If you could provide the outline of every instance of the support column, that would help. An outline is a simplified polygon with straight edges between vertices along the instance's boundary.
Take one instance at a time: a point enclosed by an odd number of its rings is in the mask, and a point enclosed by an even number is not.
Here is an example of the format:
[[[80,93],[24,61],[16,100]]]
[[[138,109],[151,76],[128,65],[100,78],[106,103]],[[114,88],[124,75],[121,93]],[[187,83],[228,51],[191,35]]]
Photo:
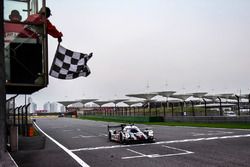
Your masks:
[[[172,111],[172,118],[174,115],[174,103],[170,103],[173,105],[171,105]]]
[[[203,98],[202,98],[204,102],[204,105],[205,109],[204,107],[205,111],[205,116],[207,116],[207,109],[206,105],[207,103],[205,99]]]
[[[0,35],[0,159],[6,151],[7,134],[6,133],[6,100],[5,83],[5,70],[4,51],[4,35]],[[3,25],[4,27],[3,20],[3,8],[4,4],[3,0],[0,0],[0,34],[4,34],[4,30]]]
[[[240,116],[240,97],[237,95],[235,95],[235,96],[237,100],[237,104],[238,116]]]
[[[216,97],[219,99],[220,107],[220,116],[224,115],[223,114],[222,107],[222,102],[220,97]]]

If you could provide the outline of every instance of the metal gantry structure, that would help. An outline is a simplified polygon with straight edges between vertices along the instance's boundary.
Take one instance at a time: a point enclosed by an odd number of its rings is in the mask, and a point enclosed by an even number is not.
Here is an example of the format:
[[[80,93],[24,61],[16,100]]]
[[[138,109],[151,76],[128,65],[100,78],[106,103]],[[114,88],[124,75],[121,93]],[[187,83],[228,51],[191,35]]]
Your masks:
[[[240,109],[242,108],[241,99],[249,99],[249,94],[238,95],[231,93],[214,94],[214,95],[209,94],[206,92],[182,93],[176,93],[176,91],[162,91],[158,92],[147,93],[129,94],[125,95],[130,98],[137,98],[135,99],[122,99],[104,100],[92,99],[90,100],[86,99],[81,102],[84,104],[91,102],[99,106],[99,112],[102,108],[105,115],[114,116],[119,114],[118,112],[120,111],[118,105],[122,103],[128,106],[125,110],[128,110],[128,112],[120,112],[122,116],[125,113],[127,116],[132,115],[131,109],[134,109],[133,115],[136,114],[134,105],[138,104],[142,104],[140,108],[143,109],[143,114],[145,117],[146,113],[150,116],[153,115],[151,109],[154,105],[155,109],[155,115],[157,115],[158,111],[157,107],[160,102],[160,106],[164,108],[163,109],[164,116],[166,116],[166,108],[171,107],[172,111],[171,115],[174,116],[174,106],[180,106],[180,112],[183,117],[187,115],[187,106],[191,106],[192,112],[188,114],[188,116],[196,116],[195,108],[199,107],[200,108],[204,107],[204,116],[211,116],[208,111],[208,109],[215,108],[219,108],[219,115],[223,117],[223,108],[230,107],[234,107],[234,110],[237,109],[237,115],[240,115]],[[157,96],[163,97],[167,100],[163,101],[157,101]],[[67,105],[71,103],[72,104],[77,101],[70,101]],[[250,103],[249,105],[248,105],[250,110]],[[144,111],[147,109],[147,112]]]

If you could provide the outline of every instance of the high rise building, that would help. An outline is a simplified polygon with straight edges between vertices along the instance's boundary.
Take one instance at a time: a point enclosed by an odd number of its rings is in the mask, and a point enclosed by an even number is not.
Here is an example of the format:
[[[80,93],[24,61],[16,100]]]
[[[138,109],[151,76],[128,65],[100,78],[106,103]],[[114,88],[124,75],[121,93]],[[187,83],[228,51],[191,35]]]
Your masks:
[[[30,106],[28,108],[28,112],[31,113],[35,113],[35,112],[37,109],[37,104],[33,102],[32,98],[30,96],[28,99],[28,104],[30,104]]]
[[[52,102],[54,103],[50,103],[50,112],[58,112],[58,106],[56,102]]]
[[[50,112],[50,102],[48,102],[43,105],[43,109],[47,111],[48,112]]]

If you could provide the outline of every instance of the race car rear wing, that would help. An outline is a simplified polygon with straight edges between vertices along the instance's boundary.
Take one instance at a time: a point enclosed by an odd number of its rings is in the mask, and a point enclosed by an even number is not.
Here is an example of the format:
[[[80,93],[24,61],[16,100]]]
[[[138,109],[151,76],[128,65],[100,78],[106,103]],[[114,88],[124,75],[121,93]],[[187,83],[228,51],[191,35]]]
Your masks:
[[[108,127],[108,132],[109,130],[110,129],[121,128],[123,130],[124,127],[127,126],[129,126],[126,124],[122,124],[118,125],[114,125],[112,126],[108,125],[107,129]],[[131,126],[135,125],[133,124],[128,124]]]
[[[127,124],[121,124],[119,125],[115,125],[111,126],[109,125],[107,126],[108,130],[111,129],[119,128],[123,129],[126,125]]]

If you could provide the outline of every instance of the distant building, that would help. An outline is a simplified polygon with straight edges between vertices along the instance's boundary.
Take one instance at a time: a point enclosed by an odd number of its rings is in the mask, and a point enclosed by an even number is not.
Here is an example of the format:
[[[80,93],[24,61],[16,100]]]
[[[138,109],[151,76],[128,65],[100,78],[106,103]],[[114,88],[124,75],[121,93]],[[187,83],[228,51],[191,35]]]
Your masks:
[[[32,98],[30,96],[28,99],[28,103],[30,103],[30,105],[28,109],[28,112],[31,113],[35,113],[35,112],[37,109],[37,104],[33,102]]]
[[[62,105],[61,104],[60,109],[59,111],[62,112],[66,112],[66,109],[64,105]]]
[[[37,104],[32,102],[30,105],[30,113],[34,113],[37,109]]]
[[[47,111],[48,112],[50,112],[50,102],[48,102],[43,105],[43,109]]]
[[[58,112],[58,104],[55,102],[51,103],[50,104],[50,112]]]
[[[62,106],[56,102],[48,102],[43,105],[43,109],[47,111],[48,112],[52,113],[57,112],[65,112],[65,108],[66,107]]]

